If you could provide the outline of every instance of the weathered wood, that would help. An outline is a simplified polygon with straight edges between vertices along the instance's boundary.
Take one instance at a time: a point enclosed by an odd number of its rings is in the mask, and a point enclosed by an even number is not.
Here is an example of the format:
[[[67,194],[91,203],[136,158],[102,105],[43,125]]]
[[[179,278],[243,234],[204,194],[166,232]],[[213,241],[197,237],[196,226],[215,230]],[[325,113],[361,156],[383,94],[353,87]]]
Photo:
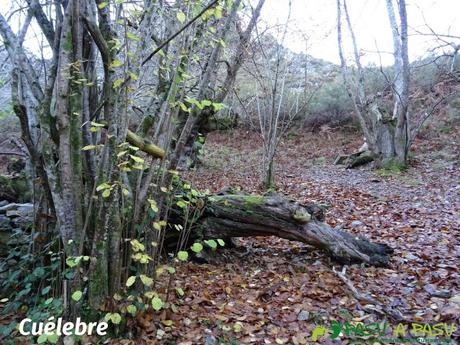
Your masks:
[[[354,152],[348,155],[338,155],[334,162],[335,165],[346,165],[347,169],[358,167],[374,161],[375,156],[369,149],[366,142],[361,148]]]
[[[126,138],[126,141],[132,145],[138,147],[140,150],[157,158],[164,158],[165,154],[164,150],[157,146],[149,142],[145,139],[128,130]]]
[[[200,218],[191,239],[199,238],[210,239],[257,236],[275,236],[305,243],[326,251],[334,259],[343,263],[365,263],[376,266],[387,266],[389,262],[389,254],[393,251],[388,245],[372,243],[362,237],[355,236],[349,233],[333,229],[324,221],[325,217],[323,208],[316,205],[303,205],[276,194],[264,196],[257,196],[241,194],[223,194],[207,198]]]

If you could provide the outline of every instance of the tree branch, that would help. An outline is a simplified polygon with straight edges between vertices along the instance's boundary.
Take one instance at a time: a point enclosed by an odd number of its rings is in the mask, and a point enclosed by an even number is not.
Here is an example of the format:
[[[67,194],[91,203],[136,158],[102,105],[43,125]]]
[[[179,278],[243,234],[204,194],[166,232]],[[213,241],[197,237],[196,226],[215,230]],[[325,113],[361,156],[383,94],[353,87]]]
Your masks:
[[[199,13],[181,28],[178,31],[173,34],[157,47],[154,51],[149,54],[147,58],[145,58],[141,65],[143,66],[156,54],[171,41],[197,20],[203,14],[217,4],[219,0],[214,0],[209,4]]]

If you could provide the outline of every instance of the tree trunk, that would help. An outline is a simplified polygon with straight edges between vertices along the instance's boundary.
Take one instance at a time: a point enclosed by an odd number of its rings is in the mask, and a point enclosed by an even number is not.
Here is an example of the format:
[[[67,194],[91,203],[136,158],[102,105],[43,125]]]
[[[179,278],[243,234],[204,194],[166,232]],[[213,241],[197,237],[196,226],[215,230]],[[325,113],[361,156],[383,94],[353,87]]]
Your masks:
[[[346,232],[333,229],[326,223],[323,208],[316,205],[303,205],[276,194],[257,196],[241,194],[223,194],[207,198],[202,209],[202,216],[198,219],[197,224],[192,230],[190,241],[194,241],[198,239],[212,239],[257,236],[275,236],[308,244],[325,251],[334,259],[342,263],[364,263],[376,266],[387,266],[389,262],[389,255],[393,251],[388,245],[372,243],[365,239]],[[173,239],[170,235],[166,242],[173,243]],[[170,234],[178,232],[171,230]]]

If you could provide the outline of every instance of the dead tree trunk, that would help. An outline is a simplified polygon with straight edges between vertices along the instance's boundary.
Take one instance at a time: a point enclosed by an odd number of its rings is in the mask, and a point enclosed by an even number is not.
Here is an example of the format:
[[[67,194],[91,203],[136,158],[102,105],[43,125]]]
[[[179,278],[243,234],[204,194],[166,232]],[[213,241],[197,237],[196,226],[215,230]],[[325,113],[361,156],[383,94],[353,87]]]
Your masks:
[[[190,240],[259,236],[275,236],[308,244],[325,251],[334,259],[342,263],[364,263],[376,266],[387,266],[392,249],[384,244],[372,243],[362,237],[355,236],[349,233],[333,229],[326,223],[323,208],[316,205],[303,205],[276,194],[263,196],[257,196],[241,194],[225,194],[208,197],[204,204],[201,215],[191,233]]]

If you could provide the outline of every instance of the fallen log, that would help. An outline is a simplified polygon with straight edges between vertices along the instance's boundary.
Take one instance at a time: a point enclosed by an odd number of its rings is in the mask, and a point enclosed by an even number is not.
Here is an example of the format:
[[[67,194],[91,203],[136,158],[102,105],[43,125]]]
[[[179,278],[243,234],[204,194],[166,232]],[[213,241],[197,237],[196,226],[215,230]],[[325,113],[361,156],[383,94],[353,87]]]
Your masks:
[[[364,165],[371,162],[375,160],[375,155],[369,150],[367,144],[364,144],[359,150],[348,155],[338,155],[334,162],[335,165],[346,165],[346,169],[350,169]]]
[[[286,239],[305,243],[323,250],[335,260],[345,264],[358,263],[364,263],[375,266],[389,266],[389,256],[392,252],[391,248],[384,244],[373,243],[362,237],[331,228],[325,221],[324,209],[316,205],[303,205],[276,194],[258,196],[243,194],[224,194],[207,197],[202,204],[202,212],[190,236],[191,241],[198,239],[226,239],[234,237],[267,236],[275,236]]]

